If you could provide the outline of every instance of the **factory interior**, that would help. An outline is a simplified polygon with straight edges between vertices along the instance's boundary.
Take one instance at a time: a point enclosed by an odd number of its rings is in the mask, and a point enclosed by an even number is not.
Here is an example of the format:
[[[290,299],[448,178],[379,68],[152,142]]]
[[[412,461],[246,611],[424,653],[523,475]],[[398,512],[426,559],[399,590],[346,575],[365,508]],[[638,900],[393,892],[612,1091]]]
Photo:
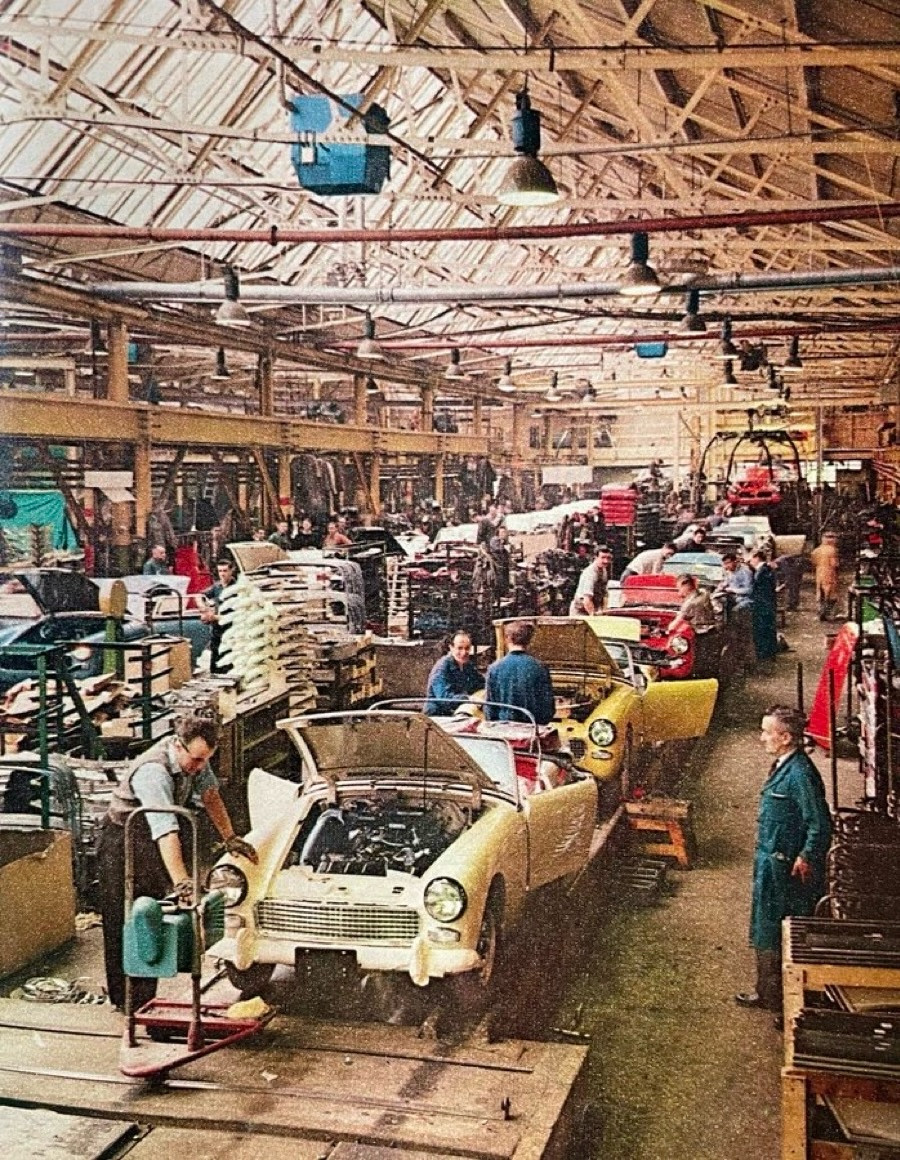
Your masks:
[[[175,1149],[232,1160],[900,1160],[900,2],[886,0],[11,0],[0,6],[0,1121],[14,1160],[153,1160]]]

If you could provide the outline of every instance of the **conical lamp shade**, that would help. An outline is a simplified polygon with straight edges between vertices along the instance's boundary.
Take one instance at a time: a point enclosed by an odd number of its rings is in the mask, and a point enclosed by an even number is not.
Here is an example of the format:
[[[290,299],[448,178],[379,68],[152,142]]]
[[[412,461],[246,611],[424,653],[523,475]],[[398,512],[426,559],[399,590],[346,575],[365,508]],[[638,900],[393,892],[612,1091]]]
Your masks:
[[[552,204],[559,200],[560,195],[553,176],[544,164],[536,157],[525,155],[514,158],[510,163],[501,188],[497,195],[497,199],[501,204],[513,206],[538,206]]]

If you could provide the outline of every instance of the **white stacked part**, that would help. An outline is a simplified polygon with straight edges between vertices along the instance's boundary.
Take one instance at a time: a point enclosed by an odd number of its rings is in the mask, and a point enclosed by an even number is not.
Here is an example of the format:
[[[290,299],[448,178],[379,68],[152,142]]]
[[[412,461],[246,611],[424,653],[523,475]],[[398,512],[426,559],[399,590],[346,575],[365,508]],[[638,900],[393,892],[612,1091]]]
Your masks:
[[[219,620],[224,629],[219,654],[220,662],[229,666],[233,675],[238,678],[241,691],[256,691],[264,688],[283,675],[278,658],[278,609],[247,576],[241,576],[232,588],[228,589],[219,606]]]

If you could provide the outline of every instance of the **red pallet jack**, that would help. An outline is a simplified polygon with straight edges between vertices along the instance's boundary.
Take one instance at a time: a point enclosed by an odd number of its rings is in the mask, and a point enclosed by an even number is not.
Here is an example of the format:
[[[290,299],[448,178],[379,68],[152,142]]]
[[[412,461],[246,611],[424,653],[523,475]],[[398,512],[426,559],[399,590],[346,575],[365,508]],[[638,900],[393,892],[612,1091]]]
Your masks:
[[[126,978],[125,1001],[126,1027],[120,1052],[119,1070],[130,1077],[159,1081],[175,1068],[249,1037],[266,1024],[275,1013],[272,1008],[257,1009],[261,1001],[234,1004],[206,1003],[202,1001],[201,966],[204,949],[222,936],[224,921],[224,896],[217,891],[201,897],[198,864],[198,839],[196,821],[191,811],[178,807],[156,808],[144,807],[134,810],[127,820],[125,832],[125,909],[123,955]],[[193,903],[185,906],[174,899],[159,900],[145,897],[134,899],[134,861],[131,825],[137,814],[153,812],[174,813],[187,818],[192,829]],[[192,993],[191,1002],[154,998],[134,1011],[132,977],[166,978],[187,970],[191,973]]]

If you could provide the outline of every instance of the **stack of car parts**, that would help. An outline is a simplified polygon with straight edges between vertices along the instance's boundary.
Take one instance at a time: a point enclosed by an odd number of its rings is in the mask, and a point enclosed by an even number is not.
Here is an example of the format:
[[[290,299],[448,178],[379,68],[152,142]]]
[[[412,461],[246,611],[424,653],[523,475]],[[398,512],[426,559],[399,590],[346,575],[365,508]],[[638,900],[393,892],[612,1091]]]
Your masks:
[[[900,921],[900,828],[892,817],[879,813],[846,809],[835,812],[834,838],[827,862],[828,884],[828,906],[831,916],[840,919],[865,919]]]

